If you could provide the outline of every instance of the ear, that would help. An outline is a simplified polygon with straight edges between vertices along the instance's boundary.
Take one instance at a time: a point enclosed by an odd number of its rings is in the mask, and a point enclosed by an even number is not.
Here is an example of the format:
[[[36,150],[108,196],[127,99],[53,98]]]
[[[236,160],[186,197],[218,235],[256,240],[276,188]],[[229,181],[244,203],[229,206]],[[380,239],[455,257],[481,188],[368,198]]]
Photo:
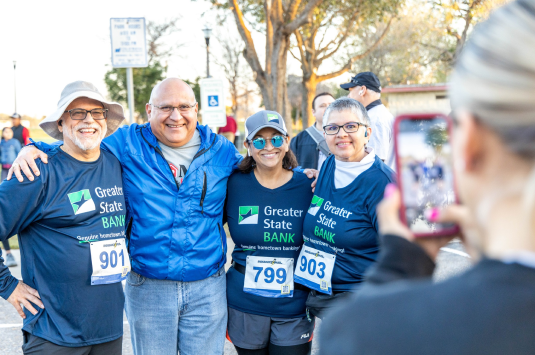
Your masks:
[[[485,155],[485,151],[483,139],[484,139],[484,134],[482,134],[482,128],[473,115],[465,111],[461,111],[456,116],[458,119],[458,125],[455,136],[456,144],[459,150],[459,157],[464,162],[463,167],[466,172],[476,172]]]
[[[366,127],[365,133],[366,131],[367,133],[368,143],[371,138],[372,132],[372,128],[370,127]]]
[[[146,103],[146,107],[145,107],[148,119],[149,120],[151,119],[152,105],[148,103]]]
[[[62,120],[63,119],[61,119],[57,121],[58,126],[58,130],[62,133],[63,133]]]
[[[243,145],[247,150],[249,148],[249,144],[247,140],[244,140]]]

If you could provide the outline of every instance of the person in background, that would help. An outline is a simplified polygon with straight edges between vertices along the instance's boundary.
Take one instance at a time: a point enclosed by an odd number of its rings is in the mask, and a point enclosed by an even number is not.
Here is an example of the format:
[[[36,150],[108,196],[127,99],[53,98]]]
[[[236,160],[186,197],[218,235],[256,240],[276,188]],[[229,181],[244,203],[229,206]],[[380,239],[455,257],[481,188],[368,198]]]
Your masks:
[[[349,83],[340,85],[341,88],[349,91],[348,97],[355,99],[364,105],[368,113],[371,123],[373,132],[370,138],[369,147],[373,148],[376,155],[391,168],[395,170],[393,135],[393,125],[394,117],[382,103],[380,98],[381,96],[381,85],[377,76],[371,72],[362,72],[353,77]]]
[[[454,237],[415,238],[399,218],[401,195],[394,185],[385,190],[385,200],[377,207],[381,236],[381,254],[376,266],[367,276],[367,282],[356,297],[327,317],[322,325],[320,354],[329,355],[370,354],[497,354],[527,355],[535,352],[535,243],[535,37],[535,0],[521,0],[511,2],[491,14],[489,19],[476,27],[459,58],[450,81],[449,93],[455,121],[452,149],[457,190],[464,206],[450,206],[441,210],[429,210],[427,217],[432,222],[452,222],[461,225],[464,244],[475,265],[462,274],[438,283],[432,281],[438,251]]]
[[[376,207],[382,198],[385,187],[394,180],[393,171],[375,155],[372,148],[366,147],[373,132],[364,106],[351,98],[344,97],[336,100],[327,109],[324,116],[324,129],[326,142],[333,153],[324,163],[318,177],[313,198],[305,219],[303,229],[304,244],[297,265],[296,280],[312,290],[306,302],[310,313],[322,319],[325,312],[341,299],[346,297],[359,288],[364,280],[364,272],[375,262],[379,249]]]
[[[12,126],[13,134],[14,138],[18,140],[22,146],[26,146],[25,145],[30,143],[30,137],[29,130],[21,124],[21,116],[17,113],[15,113],[10,116],[12,120]]]
[[[237,124],[235,119],[231,116],[227,116],[227,122],[226,126],[222,127],[219,128],[218,133],[226,138],[232,143],[234,144],[235,139],[237,130]]]
[[[5,180],[7,176],[8,172],[11,167],[12,163],[16,158],[21,149],[21,145],[19,141],[13,138],[13,131],[10,127],[5,127],[2,132],[2,139],[0,143],[0,152],[2,168],[1,177],[1,181]],[[18,266],[14,256],[11,251],[8,238],[7,240],[2,240],[2,244],[6,253],[5,261],[5,265],[8,267]]]
[[[299,165],[303,168],[315,169],[319,171],[324,161],[331,153],[323,135],[323,116],[326,109],[335,99],[330,93],[324,92],[315,96],[312,102],[312,112],[316,120],[314,125],[301,132],[290,141],[290,148],[296,156]]]
[[[306,212],[312,198],[312,193],[307,175],[292,170],[298,165],[295,157],[289,149],[288,136],[283,118],[275,111],[261,111],[248,118],[245,123],[246,139],[244,145],[248,150],[248,154],[240,164],[240,170],[229,177],[225,214],[235,247],[232,254],[233,262],[227,273],[227,289],[228,317],[227,336],[234,345],[239,355],[305,355],[310,354],[314,327],[314,317],[306,317],[306,301],[309,289],[293,282],[294,267],[303,241],[302,227]]]

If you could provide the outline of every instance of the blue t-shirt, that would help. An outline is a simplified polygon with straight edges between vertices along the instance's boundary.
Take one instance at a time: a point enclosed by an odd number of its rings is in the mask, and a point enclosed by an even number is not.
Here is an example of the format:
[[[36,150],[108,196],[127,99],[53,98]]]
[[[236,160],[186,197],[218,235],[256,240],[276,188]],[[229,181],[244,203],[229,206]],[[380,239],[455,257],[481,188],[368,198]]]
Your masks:
[[[303,242],[302,229],[304,218],[312,197],[311,182],[304,174],[295,171],[291,180],[282,186],[275,189],[270,189],[263,186],[258,182],[253,172],[246,174],[235,172],[229,179],[225,212],[231,236],[235,244],[232,257],[235,262],[245,267],[247,255],[271,257],[293,258],[295,266]],[[243,312],[270,317],[289,318],[305,316],[305,304],[308,293],[301,290],[294,289],[293,297],[275,298],[264,297],[243,292],[244,282],[244,275],[231,267],[227,273],[227,298],[228,306]]]
[[[320,172],[313,199],[306,215],[303,230],[305,246],[333,254],[337,254],[331,280],[333,291],[351,291],[358,283],[362,282],[366,269],[375,261],[379,249],[378,242],[378,228],[376,212],[377,204],[382,200],[386,185],[394,180],[394,172],[377,157],[370,168],[358,176],[355,180],[345,187],[336,189],[334,184],[335,162],[335,157],[331,156],[325,161]]]
[[[121,167],[117,159],[110,153],[102,150],[99,158],[93,162],[81,162],[64,152],[58,147],[48,153],[48,164],[36,161],[41,174],[32,181],[26,180],[21,184],[15,178],[0,184],[0,239],[5,240],[14,234],[18,234],[22,263],[21,271],[24,283],[38,291],[45,308],[34,306],[39,312],[36,316],[25,310],[23,330],[61,346],[77,347],[103,343],[117,339],[123,335],[123,317],[124,295],[121,283],[91,286],[92,267],[89,241],[125,238],[125,205],[122,187]],[[18,283],[1,261],[0,264],[0,296],[7,299]]]

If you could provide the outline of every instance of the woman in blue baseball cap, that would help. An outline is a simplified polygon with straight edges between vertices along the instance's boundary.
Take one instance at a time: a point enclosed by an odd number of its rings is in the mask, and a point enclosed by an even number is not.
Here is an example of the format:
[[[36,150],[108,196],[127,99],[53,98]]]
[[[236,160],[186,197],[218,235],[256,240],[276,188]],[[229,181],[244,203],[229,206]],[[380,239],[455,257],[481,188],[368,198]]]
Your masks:
[[[283,118],[275,111],[259,111],[245,121],[247,155],[241,163],[240,169],[229,177],[225,213],[230,233],[235,244],[232,266],[227,273],[228,326],[227,337],[234,345],[239,355],[276,354],[301,355],[310,354],[314,319],[307,317],[305,303],[310,290],[293,282],[294,267],[303,239],[303,222],[312,197],[310,182],[305,174],[295,171],[297,164],[295,156],[289,149],[289,140]]]

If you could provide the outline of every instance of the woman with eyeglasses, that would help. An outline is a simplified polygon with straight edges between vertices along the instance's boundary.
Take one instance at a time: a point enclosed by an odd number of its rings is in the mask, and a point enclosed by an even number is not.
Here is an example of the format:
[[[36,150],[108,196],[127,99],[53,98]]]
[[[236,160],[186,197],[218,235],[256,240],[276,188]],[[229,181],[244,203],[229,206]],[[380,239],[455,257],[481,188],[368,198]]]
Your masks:
[[[234,345],[239,355],[304,355],[310,353],[314,319],[306,316],[306,300],[310,290],[293,282],[293,275],[298,254],[303,242],[303,222],[312,197],[310,181],[305,174],[293,170],[298,165],[295,156],[289,149],[289,141],[283,118],[278,113],[271,111],[260,111],[247,119],[245,123],[246,137],[244,144],[248,151],[237,172],[229,177],[225,213],[231,236],[235,244],[232,267],[227,271],[227,289],[228,317],[227,337]]]
[[[324,163],[318,177],[313,198],[305,218],[303,229],[304,245],[300,253],[295,272],[295,281],[311,288],[307,303],[307,309],[310,314],[321,318],[326,310],[339,300],[357,289],[362,282],[365,271],[376,259],[379,249],[377,237],[378,233],[376,206],[381,201],[385,187],[393,181],[394,172],[376,156],[371,148],[366,147],[372,133],[368,116],[364,106],[354,99],[345,97],[336,100],[328,107],[324,115],[324,134],[328,147],[333,154]]]

